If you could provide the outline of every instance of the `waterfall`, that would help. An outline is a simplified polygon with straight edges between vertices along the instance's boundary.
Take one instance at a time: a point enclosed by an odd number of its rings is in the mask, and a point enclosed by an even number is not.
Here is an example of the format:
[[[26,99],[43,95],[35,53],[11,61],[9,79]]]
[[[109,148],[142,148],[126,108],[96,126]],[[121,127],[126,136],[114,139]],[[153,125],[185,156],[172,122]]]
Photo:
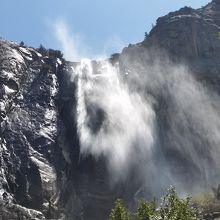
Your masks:
[[[220,106],[219,95],[198,81],[190,71],[183,65],[173,64],[169,61],[156,61],[152,64],[143,62],[149,56],[147,52],[131,59],[127,56],[122,57],[114,65],[107,60],[95,61],[84,59],[74,68],[74,80],[77,87],[76,97],[77,101],[76,112],[77,129],[80,145],[80,155],[84,157],[90,155],[97,159],[104,156],[111,180],[115,183],[129,179],[131,172],[135,169],[135,178],[141,179],[140,191],[147,186],[147,191],[157,195],[171,185],[175,185],[180,192],[184,193],[189,192],[193,193],[208,189],[220,182],[219,172],[220,166],[219,160],[220,152],[219,143],[220,115],[218,110]]]
[[[152,104],[146,100],[139,94],[135,92],[131,92],[128,87],[123,81],[119,69],[116,64],[115,67],[107,61],[101,61],[94,64],[89,59],[83,59],[77,67],[75,72],[77,81],[77,126],[81,149],[81,154],[85,155],[90,154],[96,158],[100,156],[106,157],[109,169],[114,175],[115,179],[129,171],[130,166],[135,163],[138,157],[144,159],[151,154],[151,149],[154,144],[154,124],[155,114],[152,108]]]

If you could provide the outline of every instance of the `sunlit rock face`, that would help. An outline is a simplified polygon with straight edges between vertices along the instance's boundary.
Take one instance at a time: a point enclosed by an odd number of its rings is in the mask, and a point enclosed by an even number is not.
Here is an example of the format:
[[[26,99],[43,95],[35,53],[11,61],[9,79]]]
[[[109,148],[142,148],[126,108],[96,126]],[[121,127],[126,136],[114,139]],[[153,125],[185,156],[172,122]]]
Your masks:
[[[184,61],[192,69],[194,73],[198,73],[203,76],[207,76],[208,80],[212,80],[208,76],[218,74],[220,53],[219,34],[220,28],[219,24],[220,12],[220,5],[218,0],[216,0],[197,10],[187,7],[185,7],[176,12],[172,12],[165,16],[158,18],[156,25],[150,32],[148,37],[144,40],[143,45],[148,46],[146,47],[153,45],[160,48],[164,48],[169,53],[173,60],[180,62]]]
[[[84,59],[79,63],[65,61],[59,51],[31,48],[1,39],[0,44],[0,201],[0,216],[4,219],[67,219],[94,220],[107,218],[116,198],[123,198],[129,207],[133,208],[140,197],[152,198],[154,196],[160,196],[169,185],[175,185],[180,193],[194,193],[208,189],[220,182],[219,170],[220,166],[220,140],[219,136],[220,122],[219,109],[220,105],[219,92],[220,53],[219,0],[214,0],[209,4],[197,10],[186,7],[158,19],[157,23],[143,42],[124,48],[121,54],[115,54],[109,60],[95,61]]]
[[[1,71],[0,81],[1,125],[1,179],[0,183],[1,187],[1,217],[4,219],[17,219],[25,216],[28,220],[35,216],[40,219],[44,219],[43,214],[35,213],[35,211],[30,211],[27,209],[33,209],[44,212],[45,216],[50,216],[50,208],[49,206],[50,200],[54,200],[58,192],[57,187],[57,167],[53,164],[56,153],[57,124],[58,122],[57,113],[55,105],[55,98],[58,91],[57,72],[60,65],[56,57],[48,57],[31,48],[26,48],[4,40],[0,40],[0,47],[1,53],[0,57],[1,61],[0,67]],[[22,205],[24,208],[12,204],[12,203]]]

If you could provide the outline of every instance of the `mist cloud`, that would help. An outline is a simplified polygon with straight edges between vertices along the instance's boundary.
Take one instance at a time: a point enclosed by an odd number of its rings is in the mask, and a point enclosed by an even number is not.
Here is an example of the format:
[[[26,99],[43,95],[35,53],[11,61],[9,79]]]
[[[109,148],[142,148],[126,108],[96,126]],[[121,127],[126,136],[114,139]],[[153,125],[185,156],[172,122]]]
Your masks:
[[[154,128],[154,120],[155,114],[152,108],[150,101],[143,100],[139,94],[134,92],[129,92],[128,87],[119,80],[118,69],[106,61],[100,61],[100,73],[95,72],[90,60],[82,60],[81,63],[75,73],[78,75],[78,91],[77,95],[78,103],[77,111],[78,127],[78,131],[80,139],[81,149],[81,154],[91,154],[96,157],[105,156],[109,164],[109,168],[114,175],[115,178],[122,177],[129,171],[130,166],[136,159],[135,155],[148,152],[145,156],[149,155],[154,142],[153,132]]]
[[[82,156],[92,155],[96,158],[105,157],[111,175],[115,182],[126,179],[132,167],[136,168],[136,176],[144,180],[137,191],[152,191],[154,195],[159,193],[172,184],[177,186],[178,190],[182,192],[196,192],[209,189],[220,181],[219,171],[220,167],[220,138],[219,134],[220,128],[220,116],[219,112],[220,102],[218,94],[212,91],[208,87],[197,80],[184,64],[180,65],[172,63],[164,53],[145,49],[137,45],[126,49],[120,56],[119,61],[113,65],[106,60],[95,62],[83,58],[80,63],[73,68],[72,77],[77,86],[77,113],[76,118]],[[82,54],[78,52],[79,47],[70,36],[66,26],[62,22],[57,24],[57,35],[64,48],[64,54],[72,60],[81,58]]]
[[[154,162],[151,166],[151,173],[146,173],[146,181],[149,186],[149,179],[153,179],[152,188],[156,193],[160,189],[165,189],[169,184],[176,185],[180,192],[189,192],[193,193],[210,189],[219,183],[220,179],[219,173],[220,165],[219,161],[220,153],[220,141],[219,137],[220,125],[220,116],[219,112],[220,102],[219,95],[214,91],[209,89],[205,84],[198,81],[186,65],[175,64],[169,60],[169,58],[159,51],[147,51],[137,47],[135,53],[129,50],[120,57],[122,69],[128,69],[131,73],[128,81],[129,85],[143,94],[148,97],[150,93],[154,100],[154,108],[156,112],[157,124],[156,134],[159,141],[154,148]]]
[[[92,47],[90,47],[86,44],[84,40],[85,40],[83,35],[79,33],[72,32],[70,27],[67,22],[63,19],[57,19],[53,24],[52,26],[55,38],[59,43],[61,46],[64,56],[67,60],[75,61],[75,62],[85,58],[94,59],[96,60],[105,59],[109,57],[109,51],[113,53],[121,51],[124,45],[124,43],[122,39],[118,36],[114,35],[110,37],[105,41],[101,50],[100,53],[95,53],[92,51]]]
[[[89,52],[87,47],[83,43],[82,38],[79,34],[73,33],[70,32],[70,29],[65,21],[61,19],[59,19],[54,23],[54,27],[55,35],[56,39],[58,40],[60,44],[65,57],[67,60],[71,60],[78,61],[85,57],[89,56]]]

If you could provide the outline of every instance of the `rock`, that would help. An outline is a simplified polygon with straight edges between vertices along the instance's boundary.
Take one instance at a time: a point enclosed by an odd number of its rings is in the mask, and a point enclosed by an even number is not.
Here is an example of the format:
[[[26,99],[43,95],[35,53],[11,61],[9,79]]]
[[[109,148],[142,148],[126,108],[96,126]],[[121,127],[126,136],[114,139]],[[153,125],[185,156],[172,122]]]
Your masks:
[[[0,66],[1,74],[1,81],[0,88],[2,92],[0,97],[1,101],[1,155],[2,167],[1,171],[2,181],[0,181],[1,188],[5,192],[2,194],[8,193],[12,199],[8,208],[13,209],[20,207],[16,205],[12,205],[15,201],[22,206],[41,211],[44,197],[48,200],[57,193],[56,184],[57,179],[54,165],[52,163],[55,152],[56,124],[57,122],[55,110],[55,98],[57,90],[56,74],[49,71],[46,73],[42,64],[44,57],[38,56],[38,52],[24,47],[8,41],[0,40],[1,62]],[[35,212],[24,208],[22,212],[28,212],[26,219],[31,219]],[[36,219],[44,219],[42,212],[42,217],[36,217]],[[50,65],[55,69],[56,63]],[[13,219],[12,217],[6,218],[4,219]]]
[[[219,42],[218,33],[220,30],[219,24],[218,24],[220,15],[219,12],[219,7],[214,0],[213,2],[200,9],[196,10],[187,7],[183,8],[178,11],[170,13],[167,15],[158,19],[157,21],[157,25],[153,28],[148,37],[142,44],[147,47],[153,45],[160,48],[164,48],[174,59],[178,59],[179,63],[183,61],[188,63],[194,72],[205,75],[207,73],[215,75],[217,74],[217,70],[219,67],[220,46]]]
[[[220,212],[213,212],[213,218],[215,219],[220,217]]]

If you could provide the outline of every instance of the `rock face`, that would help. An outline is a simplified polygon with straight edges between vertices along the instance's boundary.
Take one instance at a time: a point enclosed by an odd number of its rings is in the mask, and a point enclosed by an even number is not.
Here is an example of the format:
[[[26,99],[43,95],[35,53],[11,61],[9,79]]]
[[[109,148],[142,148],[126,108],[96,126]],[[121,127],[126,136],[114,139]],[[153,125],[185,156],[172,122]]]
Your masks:
[[[112,192],[106,170],[105,162],[101,159],[97,161],[91,157],[80,159],[80,149],[77,134],[75,114],[76,108],[76,84],[70,81],[72,67],[76,64],[65,61],[59,51],[29,48],[4,40],[0,40],[1,60],[0,68],[1,72],[0,84],[1,92],[0,102],[1,110],[1,149],[0,157],[1,165],[0,196],[1,206],[0,213],[1,219],[97,219],[97,215],[104,219],[108,214],[107,208],[111,207],[116,197]],[[122,193],[119,189],[117,195]]]
[[[72,68],[77,64],[65,61],[59,51],[31,48],[1,39],[0,44],[0,165],[0,219],[84,219],[89,220],[106,219],[116,198],[123,197],[131,207],[134,199],[134,193],[138,191],[138,180],[131,180],[135,183],[123,182],[115,187],[111,187],[106,165],[105,158],[81,157],[79,140],[76,125],[76,84],[70,80]],[[177,63],[185,62],[199,79],[205,82],[213,89],[219,92],[220,52],[220,0],[214,0],[208,5],[197,10],[186,7],[158,19],[156,25],[143,42],[125,48],[122,53],[112,57],[111,62],[119,62],[119,66],[124,71],[129,68],[128,64],[138,53],[139,57],[146,51],[159,50],[169,54],[173,61]],[[150,63],[158,54],[152,51],[152,56],[147,58]],[[159,117],[166,125],[167,120],[162,113]]]
[[[32,214],[27,215],[25,209],[18,206],[11,207],[11,203],[15,202],[30,209],[43,210],[46,215],[50,216],[50,208],[51,198],[55,199],[57,192],[57,179],[56,166],[53,164],[56,153],[57,122],[58,122],[55,104],[55,98],[57,94],[58,83],[56,74],[60,65],[58,58],[44,56],[32,48],[19,47],[17,44],[1,40],[0,44],[1,56],[1,98],[0,100],[1,106],[1,195],[3,204],[6,204],[2,214],[3,219],[24,219],[23,215],[27,217],[31,218]],[[44,219],[41,213],[38,219]],[[35,212],[27,209],[27,212]],[[13,208],[16,213],[11,212]]]
[[[197,10],[187,7],[185,7],[176,12],[172,12],[167,15],[163,17],[158,18],[156,26],[152,29],[148,36],[141,44],[147,47],[151,45],[161,48],[163,48],[172,56],[175,61],[184,61],[190,66],[194,73],[198,73],[204,76],[208,73],[208,79],[211,74],[216,75],[219,71],[220,46],[219,41],[220,23],[220,2],[216,0],[201,8]]]

